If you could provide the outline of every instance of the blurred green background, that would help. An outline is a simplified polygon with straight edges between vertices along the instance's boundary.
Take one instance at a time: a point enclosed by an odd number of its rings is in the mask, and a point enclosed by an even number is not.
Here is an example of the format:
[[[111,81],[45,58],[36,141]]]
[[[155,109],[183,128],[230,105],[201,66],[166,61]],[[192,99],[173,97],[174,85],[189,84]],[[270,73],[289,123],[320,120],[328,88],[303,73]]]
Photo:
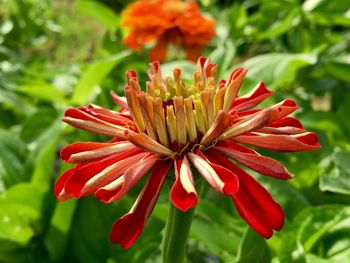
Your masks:
[[[147,51],[129,52],[122,43],[123,30],[119,26],[121,11],[129,1],[17,0],[0,0],[0,263],[23,262],[80,262],[89,263],[160,262],[160,244],[167,213],[168,193],[164,190],[143,234],[131,249],[123,250],[109,242],[109,232],[113,222],[130,209],[142,185],[138,183],[127,196],[117,203],[105,205],[92,198],[57,203],[52,192],[53,185],[60,173],[68,168],[59,158],[59,150],[69,143],[77,141],[106,141],[106,137],[96,135],[66,126],[59,120],[67,107],[93,103],[112,109],[117,109],[109,95],[111,89],[121,94],[125,83],[124,74],[127,69],[137,70],[143,83],[146,79]],[[259,151],[281,161],[296,177],[287,182],[256,176],[271,192],[274,197],[284,208],[286,216],[285,228],[266,241],[249,230],[245,222],[238,216],[229,198],[219,196],[210,190],[198,205],[188,241],[187,262],[227,263],[238,262],[286,263],[290,262],[313,263],[350,262],[350,52],[350,0],[263,0],[229,1],[201,0],[200,4],[203,12],[217,20],[217,35],[203,54],[219,65],[219,76],[226,79],[234,66],[242,65],[250,69],[241,92],[245,92],[260,80],[276,93],[267,103],[271,104],[286,98],[293,98],[301,108],[296,115],[308,129],[318,133],[322,146],[321,150],[307,153],[278,154],[266,151]],[[182,67],[186,78],[190,78],[195,65],[185,60],[166,62],[162,67],[166,76],[173,67]]]

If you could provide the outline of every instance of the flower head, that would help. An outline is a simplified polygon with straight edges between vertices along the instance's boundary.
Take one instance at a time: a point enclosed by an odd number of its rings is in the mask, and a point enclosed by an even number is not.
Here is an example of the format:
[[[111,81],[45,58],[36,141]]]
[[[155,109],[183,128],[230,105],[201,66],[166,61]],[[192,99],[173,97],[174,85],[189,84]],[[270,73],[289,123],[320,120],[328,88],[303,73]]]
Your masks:
[[[216,192],[230,197],[234,203],[240,216],[248,223],[250,227],[265,238],[270,238],[274,230],[278,231],[282,228],[284,220],[283,209],[255,179],[237,165],[243,165],[263,175],[285,180],[293,177],[281,163],[244,146],[248,145],[278,151],[292,152],[313,150],[319,148],[317,135],[306,131],[297,119],[289,115],[298,108],[293,100],[287,99],[275,105],[265,108],[255,107],[273,93],[261,83],[248,94],[241,96],[237,95],[247,70],[243,68],[238,68],[232,72],[228,80],[216,81],[217,66],[205,58],[199,58],[198,63],[198,70],[193,73],[193,83],[188,85],[181,79],[181,69],[175,69],[173,78],[162,78],[159,62],[151,62],[148,74],[150,79],[146,84],[146,92],[142,91],[136,72],[132,70],[127,73],[127,84],[124,98],[112,93],[113,100],[122,108],[118,111],[107,110],[94,105],[86,107],[68,109],[63,120],[72,126],[96,133],[114,137],[107,143],[79,142],[66,146],[61,153],[61,159],[77,165],[60,176],[56,184],[55,193],[59,201],[74,197],[80,197],[92,194],[102,202],[109,203],[120,199],[150,170],[147,182],[131,210],[113,224],[110,239],[125,248],[130,247],[141,233],[154,207],[164,181],[171,167],[175,170],[174,181],[170,193],[170,201],[177,208],[185,212],[197,204],[198,196],[193,172],[197,170]]]
[[[150,54],[150,61],[157,60],[164,61],[166,57],[166,48],[168,44],[172,44],[182,46],[185,50],[187,54],[187,59],[194,61],[199,57],[204,47],[208,44],[215,34],[215,24],[214,20],[205,18],[200,12],[196,3],[192,1],[170,0],[141,0],[129,5],[122,15],[122,26],[131,29],[123,42],[131,49],[137,50],[141,48],[147,43],[151,41],[157,41]]]

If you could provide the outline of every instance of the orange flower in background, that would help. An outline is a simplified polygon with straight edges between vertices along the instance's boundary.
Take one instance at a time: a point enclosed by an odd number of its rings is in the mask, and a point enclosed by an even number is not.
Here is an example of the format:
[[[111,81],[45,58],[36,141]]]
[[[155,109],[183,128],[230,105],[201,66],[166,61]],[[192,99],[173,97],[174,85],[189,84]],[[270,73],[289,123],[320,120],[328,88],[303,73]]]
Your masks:
[[[149,55],[151,61],[153,60],[164,61],[166,58],[166,53],[168,44],[172,44],[183,47],[187,54],[187,60],[196,61],[202,52],[204,47],[211,41],[215,34],[215,21],[207,18],[202,15],[196,3],[191,1],[169,0],[141,0],[129,5],[122,15],[122,26],[130,29],[128,35],[124,38],[124,42],[129,49],[139,50],[146,44],[152,41],[157,41]]]

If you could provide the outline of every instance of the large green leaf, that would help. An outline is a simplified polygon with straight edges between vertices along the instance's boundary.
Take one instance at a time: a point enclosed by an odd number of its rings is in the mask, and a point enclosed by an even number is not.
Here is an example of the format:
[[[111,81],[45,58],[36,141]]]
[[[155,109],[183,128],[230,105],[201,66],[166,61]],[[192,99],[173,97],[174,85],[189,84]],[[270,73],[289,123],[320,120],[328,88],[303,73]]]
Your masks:
[[[330,259],[341,258],[341,262],[346,262],[350,260],[350,242],[346,242],[350,229],[350,207],[335,205],[324,205],[324,206],[305,208],[284,231],[288,232],[284,236],[281,242],[280,258],[281,262],[306,262],[305,253],[316,253],[321,250],[323,251],[324,258]],[[342,244],[342,249],[337,249],[338,244]]]
[[[326,0],[308,0],[303,3],[303,10],[306,16],[310,21],[314,23],[328,26],[331,25],[339,25],[350,26],[350,15],[349,17],[350,7],[349,2],[345,0],[334,0],[330,1]]]
[[[45,245],[50,255],[51,260],[55,262],[61,261],[64,257],[67,248],[67,244],[70,236],[71,225],[73,218],[77,202],[76,200],[72,200],[57,204],[45,237]]]
[[[21,136],[20,134],[21,139],[28,143],[34,142],[34,141],[44,133],[47,128],[51,126],[57,118],[58,113],[54,110],[50,108],[45,108],[43,107],[39,109],[33,114],[25,121],[23,122],[21,132]]]
[[[0,239],[6,240],[17,243],[19,245],[25,245],[41,230],[39,227],[39,221],[42,217],[41,213],[44,207],[43,191],[38,187],[29,183],[21,183],[12,187],[0,196]]]
[[[320,178],[320,189],[323,191],[327,191],[341,194],[345,194],[350,195],[350,162],[349,164],[350,156],[350,151],[344,150],[338,150],[333,153],[332,157],[333,163],[334,161],[335,166],[332,170],[327,173],[323,174]]]
[[[23,93],[35,99],[37,99],[46,101],[54,103],[60,103],[64,104],[66,102],[65,95],[63,91],[59,89],[54,87],[48,83],[43,82],[39,82],[37,83],[21,85],[17,89],[18,92]]]
[[[0,193],[4,191],[8,187],[17,183],[28,180],[28,175],[25,174],[23,170],[24,168],[24,164],[27,152],[26,145],[22,141],[18,139],[12,134],[4,130],[0,130]]]
[[[345,55],[347,56],[339,56],[330,58],[325,61],[325,67],[327,71],[335,77],[346,82],[350,82],[350,77],[349,73],[350,69],[350,55]]]
[[[87,103],[91,98],[95,91],[96,86],[101,83],[101,82],[111,71],[117,64],[121,62],[132,53],[129,51],[124,51],[115,55],[102,60],[97,62],[95,62],[88,66],[81,77],[81,78],[75,86],[72,98],[72,102],[79,105]]]
[[[270,262],[270,257],[268,248],[265,241],[263,237],[260,236],[252,230],[248,228],[242,239],[239,247],[238,252],[235,263],[244,263],[248,262],[261,263]]]
[[[3,89],[0,88],[0,100],[1,106],[5,106],[11,109],[12,111],[20,113],[24,115],[28,115],[34,112],[36,108],[26,101],[22,99],[19,95],[14,92],[13,92]]]
[[[273,89],[278,88],[283,88],[284,85],[289,85],[296,81],[296,75],[298,71],[302,68],[316,63],[317,57],[313,54],[295,54],[273,53],[268,53],[270,54],[259,55],[251,58],[243,62],[242,65],[248,69],[247,77],[253,79],[257,81],[264,81],[268,86],[268,87]]]

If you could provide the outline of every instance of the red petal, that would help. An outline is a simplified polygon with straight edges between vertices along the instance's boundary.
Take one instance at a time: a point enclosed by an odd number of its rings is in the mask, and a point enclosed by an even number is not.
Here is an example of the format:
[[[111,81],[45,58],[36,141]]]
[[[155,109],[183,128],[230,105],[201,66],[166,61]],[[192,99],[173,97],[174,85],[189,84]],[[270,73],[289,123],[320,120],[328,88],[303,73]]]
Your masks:
[[[267,238],[271,237],[273,230],[279,231],[283,226],[284,222],[284,213],[282,208],[272,197],[266,189],[262,186],[252,177],[244,171],[222,156],[220,155],[215,155],[215,158],[226,167],[234,172],[238,176],[240,184],[239,190],[236,195],[232,195],[233,202],[234,201],[238,211],[242,217],[253,229],[264,237]]]
[[[198,170],[207,181],[211,184],[214,189],[220,193],[225,194],[233,194],[237,192],[239,187],[239,184],[237,176],[229,170],[218,164],[221,162],[214,162],[215,160],[208,150],[205,155],[200,151],[196,151],[196,154],[206,162],[208,166],[212,168],[216,172],[213,177],[207,175],[204,169],[203,171],[200,166],[193,161],[193,157],[191,160],[194,164]]]
[[[260,82],[258,86],[249,93],[244,96],[239,97],[235,99],[231,107],[230,112],[230,113],[234,111],[241,111],[250,109],[254,107],[267,98],[273,94],[273,92],[266,89],[266,88],[263,82]]]
[[[241,188],[237,194],[231,196],[232,199],[240,216],[244,219],[253,230],[262,236],[267,239],[271,237],[273,233],[273,231],[269,225],[267,224],[265,216],[259,211],[259,208],[249,195],[244,188]]]
[[[293,127],[297,128],[304,129],[304,128],[300,121],[296,118],[291,116],[288,116],[273,122],[268,125],[271,127],[277,127],[275,128],[284,127]]]
[[[307,151],[314,150],[320,148],[320,146],[318,143],[318,138],[316,134],[312,132],[306,132],[302,134],[291,135],[277,134],[268,134],[252,132],[248,134],[238,136],[233,138],[235,141],[267,149],[276,151],[291,152]]]
[[[109,136],[123,136],[126,130],[125,127],[113,124],[97,118],[97,117],[85,112],[86,110],[84,108],[78,109],[74,108],[66,109],[65,116],[62,120],[67,123],[74,127],[78,128],[92,132]]]
[[[60,193],[61,193],[64,188],[64,186],[67,180],[74,174],[76,167],[75,167],[68,170],[61,175],[56,182],[54,188],[54,193],[56,197],[57,198],[58,198]]]
[[[125,127],[125,126],[129,128],[134,130],[136,129],[131,117],[116,111],[108,110],[91,104],[87,107],[79,108],[83,111],[99,119],[108,123]]]
[[[105,158],[109,156],[120,152],[124,152],[136,147],[130,143],[126,141],[122,141],[115,143],[106,143],[84,142],[79,142],[71,144],[65,147],[61,152],[61,157],[64,161],[73,163],[82,162],[87,162],[96,161]]]
[[[114,181],[102,188],[98,189],[95,193],[95,197],[105,203],[116,201],[123,197],[147,172],[154,164],[159,156],[154,154],[141,160],[136,164],[129,168],[125,171],[122,177],[118,178],[119,182]]]
[[[149,217],[152,212],[159,195],[163,183],[166,175],[170,168],[172,162],[157,161],[150,175],[146,185],[143,189],[138,198],[132,209],[125,215],[119,219],[113,224],[111,232],[110,237],[111,242],[119,244],[122,248],[127,248],[131,247],[143,230],[146,223]]]
[[[289,179],[293,177],[286,169],[284,166],[277,161],[273,159],[268,157],[262,156],[255,151],[245,147],[241,145],[228,140],[224,140],[219,142],[214,148],[243,164],[251,169],[256,171],[262,174],[280,179]]]
[[[198,197],[194,185],[194,181],[188,161],[186,156],[184,156],[184,159],[174,159],[174,167],[176,179],[171,189],[170,198],[174,206],[180,210],[184,212],[193,207],[197,205],[198,201]]]
[[[126,98],[118,95],[112,91],[111,90],[111,94],[110,92],[112,98],[114,102],[122,108],[124,109],[128,109],[128,107],[127,103]]]
[[[83,166],[76,170],[74,174],[66,181],[65,187],[65,191],[72,195],[76,197],[81,197],[81,191],[87,182],[96,175],[115,163],[119,161],[139,153],[142,151],[136,148],[127,152],[115,154],[102,160],[94,162],[89,163]]]

